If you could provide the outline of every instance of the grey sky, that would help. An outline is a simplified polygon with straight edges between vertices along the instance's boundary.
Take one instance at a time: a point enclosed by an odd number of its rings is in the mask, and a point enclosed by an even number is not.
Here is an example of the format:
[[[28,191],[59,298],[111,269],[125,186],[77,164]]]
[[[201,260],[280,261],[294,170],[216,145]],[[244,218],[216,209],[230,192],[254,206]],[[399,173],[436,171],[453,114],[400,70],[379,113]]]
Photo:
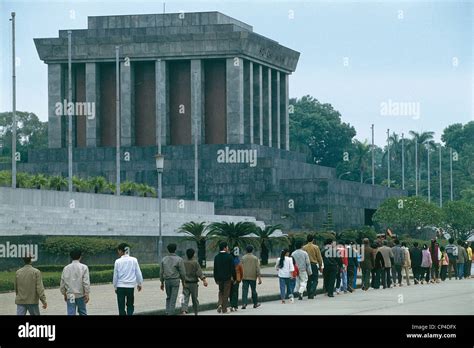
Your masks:
[[[384,143],[386,129],[400,133],[413,129],[418,131],[435,130],[438,140],[443,128],[452,123],[474,121],[473,92],[474,57],[473,50],[474,26],[473,22],[474,4],[470,1],[403,2],[345,1],[328,2],[324,1],[256,1],[167,1],[166,12],[219,11],[252,25],[255,31],[300,52],[301,56],[296,72],[290,77],[290,97],[298,97],[309,94],[324,102],[330,103],[341,112],[343,120],[356,128],[358,138],[362,140],[370,136],[370,123],[376,123],[376,144]],[[10,11],[17,12],[17,55],[19,59],[17,70],[17,110],[34,112],[43,120],[47,120],[47,68],[39,59],[32,39],[36,37],[57,37],[59,29],[74,29],[87,28],[87,15],[158,13],[163,11],[163,1],[33,1],[0,1],[0,111],[11,111],[11,32]],[[381,115],[381,104],[390,102],[393,108],[398,103],[414,103],[409,115],[397,114]]]

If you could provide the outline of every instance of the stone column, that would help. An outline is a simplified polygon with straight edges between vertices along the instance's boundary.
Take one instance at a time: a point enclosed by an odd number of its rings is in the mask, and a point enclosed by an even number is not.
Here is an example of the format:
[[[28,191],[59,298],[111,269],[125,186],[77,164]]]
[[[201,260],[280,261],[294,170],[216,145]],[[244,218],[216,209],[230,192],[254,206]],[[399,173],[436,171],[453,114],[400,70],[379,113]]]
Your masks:
[[[48,144],[49,148],[61,148],[63,144],[63,140],[62,120],[67,110],[63,110],[63,115],[56,115],[56,103],[61,103],[63,106],[64,98],[63,92],[64,88],[64,82],[62,78],[62,73],[61,64],[48,64]]]
[[[205,124],[204,119],[204,106],[205,102],[204,97],[204,73],[203,64],[202,60],[198,59],[196,60],[191,60],[191,123],[192,121],[191,127],[192,141],[193,145],[195,140],[196,135],[197,137],[198,144],[202,144],[205,142],[204,135],[205,137],[205,132],[204,128]]]
[[[281,133],[280,135],[281,130],[280,119],[281,121],[280,112],[280,71],[276,70],[272,72],[272,135],[273,143],[272,145],[278,148],[281,148]]]
[[[289,110],[288,112],[289,104],[289,75],[285,73],[284,79],[281,81],[284,81],[284,97],[282,101],[283,101],[284,109],[284,117],[285,137],[285,149],[289,151],[290,149],[289,128]]]
[[[132,146],[132,136],[134,132],[133,122],[132,97],[132,91],[133,87],[132,82],[132,66],[129,61],[127,62],[120,62],[120,116],[121,146],[126,147]]]
[[[169,81],[166,61],[158,59],[155,64],[155,76],[156,90],[155,88],[156,98],[156,144],[166,145],[169,144]]]
[[[268,106],[267,110],[268,116],[268,146],[272,148],[272,139],[273,141],[272,134],[272,82],[271,75],[272,71],[270,67],[267,70],[267,76],[264,78],[268,79],[267,86],[268,84],[267,94],[268,92],[267,100]]]
[[[251,144],[255,143],[254,128],[254,92],[253,66],[253,62],[249,61],[245,61],[244,64],[244,142]]]
[[[259,64],[257,72],[256,83],[258,87],[257,93],[258,97],[257,99],[258,103],[257,106],[258,114],[258,118],[259,140],[259,144],[263,146],[263,77],[262,66],[260,65]]]
[[[244,63],[242,58],[236,57],[226,59],[226,93],[227,133],[227,143],[232,144],[242,144],[244,140],[244,79],[243,77]]]

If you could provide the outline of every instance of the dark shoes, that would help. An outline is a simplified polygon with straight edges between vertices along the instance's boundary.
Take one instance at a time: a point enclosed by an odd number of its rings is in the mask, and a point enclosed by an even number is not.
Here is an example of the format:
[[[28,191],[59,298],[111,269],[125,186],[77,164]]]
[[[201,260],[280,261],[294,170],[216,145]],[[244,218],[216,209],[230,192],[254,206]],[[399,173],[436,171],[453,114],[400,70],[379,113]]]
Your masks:
[[[257,308],[261,306],[261,304],[259,303],[256,304],[255,305],[254,303],[253,308]]]
[[[247,305],[242,305],[241,309],[243,310],[246,309]]]

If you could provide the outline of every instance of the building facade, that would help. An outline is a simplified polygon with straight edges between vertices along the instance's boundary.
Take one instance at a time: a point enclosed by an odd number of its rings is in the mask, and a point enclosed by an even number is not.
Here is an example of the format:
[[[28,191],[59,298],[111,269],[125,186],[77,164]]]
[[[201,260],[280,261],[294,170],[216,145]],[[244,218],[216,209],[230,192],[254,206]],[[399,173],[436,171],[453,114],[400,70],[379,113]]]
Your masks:
[[[289,150],[288,77],[295,69],[300,54],[254,32],[251,26],[218,12],[182,13],[88,17],[88,29],[71,31],[72,81],[72,101],[80,107],[74,109],[73,143],[76,148],[116,146],[116,47],[119,47],[120,73],[120,146],[191,145],[196,137],[198,144],[257,144]],[[63,104],[68,95],[68,30],[60,30],[58,38],[34,39],[40,59],[48,65],[49,148],[61,148],[67,145],[67,118],[58,111],[58,103]],[[88,107],[94,109],[94,115],[87,114]]]

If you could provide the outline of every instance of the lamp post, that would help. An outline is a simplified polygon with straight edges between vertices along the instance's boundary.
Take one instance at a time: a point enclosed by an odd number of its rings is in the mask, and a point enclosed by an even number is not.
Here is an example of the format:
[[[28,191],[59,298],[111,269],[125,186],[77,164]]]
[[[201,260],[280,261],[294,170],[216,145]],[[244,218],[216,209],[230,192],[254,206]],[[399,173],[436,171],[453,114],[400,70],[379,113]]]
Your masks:
[[[159,214],[159,231],[158,254],[158,261],[161,265],[162,255],[163,246],[162,233],[162,175],[164,167],[164,157],[161,153],[155,154],[155,161],[158,177],[158,192]]]
[[[342,176],[347,175],[352,173],[349,171],[344,173],[343,173],[338,176],[338,179],[341,179]]]
[[[16,107],[16,64],[15,41],[15,12],[12,12],[10,21],[12,22],[12,178],[11,182],[12,184],[12,188],[16,188],[17,171],[16,160],[16,154],[17,132]]]

